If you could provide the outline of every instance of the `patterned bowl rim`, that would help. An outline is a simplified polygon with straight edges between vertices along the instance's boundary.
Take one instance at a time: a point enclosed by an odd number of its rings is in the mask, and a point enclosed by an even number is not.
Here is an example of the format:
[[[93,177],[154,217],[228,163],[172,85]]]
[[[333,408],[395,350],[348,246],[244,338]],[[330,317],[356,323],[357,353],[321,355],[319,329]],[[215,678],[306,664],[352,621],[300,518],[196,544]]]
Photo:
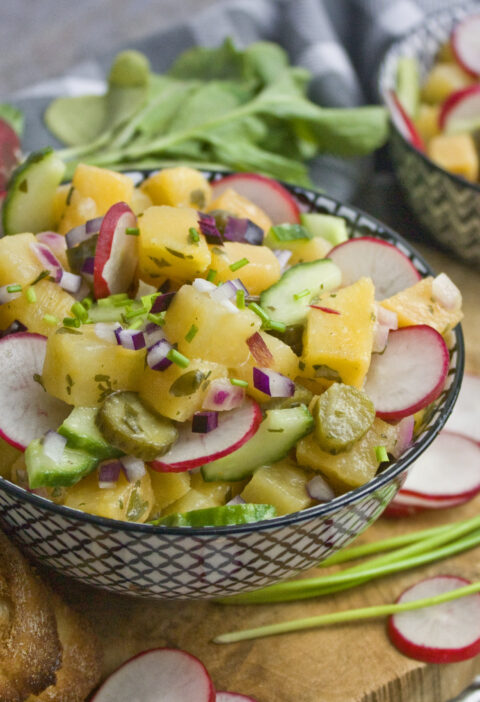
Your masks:
[[[381,62],[378,77],[378,91],[389,114],[391,128],[396,134],[406,148],[420,159],[433,170],[438,172],[448,177],[457,185],[469,188],[475,192],[480,193],[480,183],[476,183],[448,171],[437,164],[424,153],[412,145],[397,128],[392,119],[388,103],[385,98],[385,92],[391,88],[388,71],[391,60],[392,54],[396,54],[403,44],[408,44],[413,36],[428,32],[428,22],[434,18],[455,17],[456,13],[464,10],[466,16],[470,9],[476,7],[480,10],[480,4],[474,0],[469,0],[466,2],[462,2],[430,12],[407,33],[390,45]]]
[[[194,527],[168,527],[117,520],[94,515],[61,505],[29,492],[0,476],[0,488],[21,501],[25,500],[40,509],[62,515],[72,520],[89,523],[101,527],[106,530],[116,530],[162,536],[179,535],[201,538],[208,538],[217,535],[226,536],[286,527],[319,517],[327,518],[339,510],[355,503],[400,476],[411,464],[431,443],[443,427],[451,413],[459,393],[463,376],[465,357],[463,333],[459,323],[454,330],[455,338],[456,364],[447,397],[434,423],[426,429],[416,445],[409,449],[404,457],[397,460],[367,483],[332,500],[297,512],[265,520],[239,525]],[[399,234],[372,216],[348,204],[348,213],[339,214],[351,223],[360,219],[374,228],[370,235],[384,237],[407,251],[418,271],[427,275],[435,272],[412,245]],[[317,205],[316,201],[321,198],[323,204],[327,203],[336,211],[342,208],[343,204],[338,200],[318,190],[282,183],[288,190],[298,197],[305,197]],[[231,172],[223,171],[204,170],[205,175],[213,182]],[[139,175],[141,181],[156,169],[131,172],[132,176]]]

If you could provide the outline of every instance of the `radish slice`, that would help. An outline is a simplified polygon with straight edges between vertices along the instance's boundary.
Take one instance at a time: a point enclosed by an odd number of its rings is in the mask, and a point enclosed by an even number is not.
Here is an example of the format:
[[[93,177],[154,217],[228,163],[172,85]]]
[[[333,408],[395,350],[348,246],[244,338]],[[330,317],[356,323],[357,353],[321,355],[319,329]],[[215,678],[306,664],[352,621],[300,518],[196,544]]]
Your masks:
[[[364,389],[374,404],[378,416],[386,420],[396,420],[411,415],[430,404],[439,396],[444,386],[449,366],[449,356],[448,349],[441,335],[431,327],[424,325],[415,325],[390,332],[387,347],[382,355],[373,354]]]
[[[479,42],[480,30],[480,14],[469,16],[457,24],[452,33],[451,44],[453,52],[459,64],[470,74],[476,77],[480,75],[480,46]]]
[[[92,702],[132,702],[137,699],[146,702],[183,702],[215,702],[215,690],[208,672],[203,664],[194,656],[184,651],[166,648],[160,648],[141,653],[129,660],[111,674],[93,697]]]
[[[127,229],[135,229],[137,220],[129,206],[122,201],[113,205],[108,211],[102,220],[96,248],[94,263],[94,292],[97,299],[105,297],[109,295],[128,291],[133,281],[138,261],[137,246],[137,237],[125,234]]]
[[[11,174],[20,161],[21,155],[21,151],[20,142],[17,134],[13,128],[5,121],[0,118],[0,191],[6,190]]]
[[[31,441],[42,436],[49,430],[56,430],[72,410],[67,404],[47,394],[37,379],[42,372],[47,340],[43,336],[26,332],[20,332],[0,339],[0,366],[2,370],[0,385],[0,437],[23,452]]]
[[[228,189],[231,188],[241,195],[253,202],[265,212],[274,224],[291,223],[298,223],[300,219],[300,212],[297,202],[289,192],[277,181],[255,173],[243,173],[226,176],[212,184],[212,196],[214,200]]]
[[[450,431],[461,433],[471,438],[480,443],[480,377],[468,374],[465,374],[457,401],[452,414],[446,424],[446,429]]]
[[[469,127],[480,124],[480,85],[476,84],[456,91],[449,96],[444,103],[441,109],[439,117],[439,125],[441,129],[449,132],[470,131]]]
[[[420,281],[421,276],[408,257],[395,246],[387,242],[371,237],[360,237],[340,244],[332,249],[328,256],[340,269],[342,273],[342,285],[346,286],[352,284],[362,277],[370,277],[374,283],[376,299],[383,300]]]
[[[471,497],[450,498],[438,497],[436,498],[416,496],[408,493],[403,493],[402,488],[383,512],[383,516],[395,518],[413,516],[425,511],[435,509],[446,509],[459,506],[468,501]]]
[[[406,656],[428,663],[452,663],[469,659],[480,653],[480,594],[475,593],[452,601],[416,610],[398,613],[391,616],[388,622],[388,632],[393,645]],[[396,602],[404,603],[435,596],[469,585],[470,581],[454,576],[442,575],[425,579],[403,592]]]
[[[238,693],[236,693],[221,691],[216,693],[215,702],[256,702],[255,698]]]
[[[410,118],[405,111],[396,94],[391,90],[386,92],[384,98],[392,121],[397,130],[405,140],[418,150],[424,152],[425,150],[425,145],[415,126]]]
[[[191,422],[179,426],[178,440],[166,454],[151,463],[151,467],[155,470],[166,472],[182,472],[213,461],[231,453],[241,447],[257,430],[262,418],[261,410],[258,404],[248,398],[241,407],[233,410],[219,413],[217,428],[206,434],[192,433]]]

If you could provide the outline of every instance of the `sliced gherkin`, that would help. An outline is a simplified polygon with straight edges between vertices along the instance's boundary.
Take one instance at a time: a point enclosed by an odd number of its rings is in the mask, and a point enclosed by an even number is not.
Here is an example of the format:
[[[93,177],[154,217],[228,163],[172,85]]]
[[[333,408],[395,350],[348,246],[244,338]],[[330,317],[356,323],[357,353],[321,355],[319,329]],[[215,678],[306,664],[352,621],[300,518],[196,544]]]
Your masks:
[[[341,383],[334,383],[318,398],[313,411],[315,422],[315,437],[321,448],[329,453],[334,454],[350,450],[355,442],[364,436],[373,423],[375,416],[375,409],[373,403],[363,391]]]
[[[170,420],[163,417],[144,406],[135,392],[117,392],[108,396],[103,403],[98,412],[96,420],[97,425],[104,437],[116,448],[127,454],[136,456],[145,460],[152,460],[166,453],[178,435],[177,429]]]
[[[309,406],[314,396],[314,395],[310,390],[299,384],[295,383],[295,387],[294,394],[289,397],[285,397],[273,398],[262,405],[267,409],[282,409],[304,405]]]

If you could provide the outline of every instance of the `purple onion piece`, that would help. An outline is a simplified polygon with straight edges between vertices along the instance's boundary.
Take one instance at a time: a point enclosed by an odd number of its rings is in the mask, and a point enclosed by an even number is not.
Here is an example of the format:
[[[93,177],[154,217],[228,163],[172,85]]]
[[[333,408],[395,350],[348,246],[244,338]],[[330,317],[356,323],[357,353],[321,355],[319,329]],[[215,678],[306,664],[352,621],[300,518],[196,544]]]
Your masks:
[[[275,371],[269,369],[253,367],[253,379],[254,387],[264,393],[272,397],[289,397],[293,396],[295,388],[294,383],[291,379]]]
[[[89,257],[85,259],[81,271],[82,274],[94,275],[94,261],[95,261],[94,257]]]
[[[56,463],[60,461],[63,455],[67,441],[65,437],[51,430],[46,432],[43,441],[43,451],[46,456]]]
[[[224,378],[219,378],[213,380],[208,387],[201,409],[220,411],[227,411],[240,406],[244,402],[245,396],[245,389],[241,387],[232,385],[228,379]]]
[[[86,224],[82,224],[68,231],[65,237],[66,243],[68,248],[71,248],[81,243],[90,237],[91,235],[86,232]]]
[[[162,340],[165,340],[165,335],[162,328],[158,325],[150,321],[145,327],[144,331],[144,335],[147,349],[151,349],[156,343]]]
[[[237,287],[233,281],[227,281],[214,289],[210,292],[210,297],[215,300],[219,302],[226,300],[234,300],[236,297]]]
[[[144,461],[134,456],[126,456],[121,459],[121,463],[125,472],[126,477],[129,482],[133,483],[137,481],[142,479],[146,472],[145,464]]]
[[[86,234],[90,236],[97,234],[100,230],[103,219],[103,217],[99,217],[88,220],[85,225]]]
[[[59,261],[50,249],[50,248],[41,243],[33,243],[30,245],[32,250],[40,262],[50,273],[55,282],[59,283],[62,277],[63,272],[63,268]]]
[[[124,329],[120,326],[117,326],[114,331],[117,342],[117,344],[128,350],[139,350],[146,347],[146,343],[144,333],[140,330]]]
[[[195,413],[194,414],[192,420],[192,432],[205,434],[217,428],[218,424],[218,413],[215,411],[200,411]]]
[[[67,271],[63,270],[61,279],[60,280],[60,286],[66,291],[74,294],[78,292],[82,285],[83,281],[82,276],[71,273]]]
[[[36,237],[37,241],[47,246],[52,250],[55,255],[61,255],[65,253],[67,247],[65,237],[55,232],[47,231],[37,233]]]
[[[120,473],[122,469],[122,464],[117,460],[102,463],[98,470],[98,479],[99,487],[102,488],[113,487],[118,480]]]
[[[335,494],[331,487],[325,479],[321,475],[317,475],[308,482],[306,486],[307,492],[311,498],[319,502],[327,502],[331,500],[335,497]]]
[[[153,370],[162,371],[169,367],[172,362],[167,357],[168,352],[173,348],[166,339],[161,339],[148,350],[147,357],[147,365]]]
[[[223,243],[222,237],[220,232],[217,228],[215,218],[211,215],[206,214],[198,211],[199,218],[198,223],[200,230],[205,237],[208,243],[213,244],[222,245]]]
[[[167,310],[171,303],[176,293],[177,292],[168,292],[160,295],[156,297],[154,301],[151,309],[151,313],[159,313]]]
[[[291,257],[293,252],[287,249],[280,250],[278,249],[274,249],[273,252],[279,262],[282,272],[284,271]]]
[[[230,216],[227,220],[223,234],[225,240],[237,242],[248,243],[254,245],[260,245],[263,243],[264,235],[264,231],[257,225],[247,218],[238,218]]]

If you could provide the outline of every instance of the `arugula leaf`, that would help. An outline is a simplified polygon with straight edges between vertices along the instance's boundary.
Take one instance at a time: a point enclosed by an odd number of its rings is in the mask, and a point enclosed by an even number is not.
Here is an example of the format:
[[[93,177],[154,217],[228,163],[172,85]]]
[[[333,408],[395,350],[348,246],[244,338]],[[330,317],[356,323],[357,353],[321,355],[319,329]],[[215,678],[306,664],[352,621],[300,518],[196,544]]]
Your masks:
[[[21,138],[21,134],[22,136],[24,125],[24,117],[23,112],[19,109],[8,103],[0,103],[0,119],[2,119],[10,125]]]
[[[235,47],[232,40],[227,38],[222,45],[216,48],[193,47],[180,55],[168,72],[171,77],[188,80],[197,79],[205,81],[222,79],[233,80],[241,80],[245,77],[244,54]]]

